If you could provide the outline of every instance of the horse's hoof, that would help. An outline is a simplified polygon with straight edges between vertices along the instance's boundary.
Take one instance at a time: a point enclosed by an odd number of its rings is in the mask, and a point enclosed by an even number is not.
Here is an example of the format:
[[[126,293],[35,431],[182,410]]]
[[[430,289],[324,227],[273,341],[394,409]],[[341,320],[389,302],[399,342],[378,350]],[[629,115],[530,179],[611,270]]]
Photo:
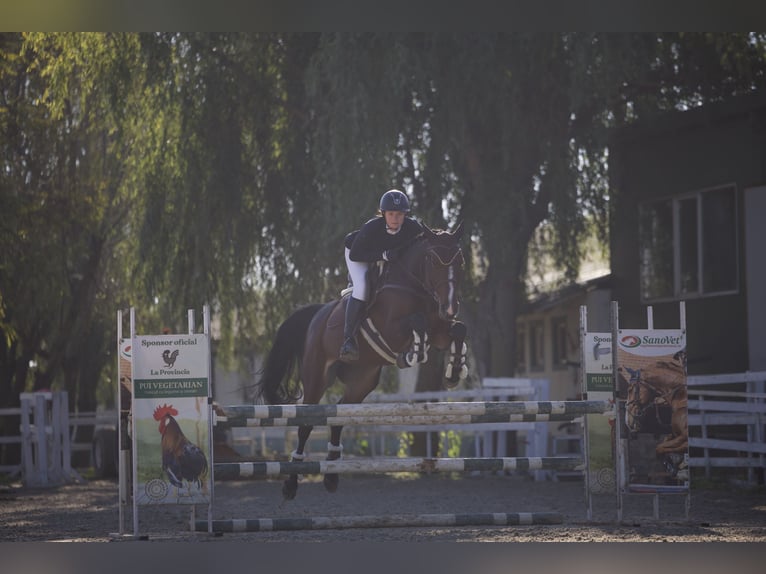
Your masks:
[[[443,387],[448,390],[454,388],[459,384],[460,380],[459,378],[454,378],[456,379],[444,379],[443,383]]]
[[[331,493],[336,492],[339,482],[339,476],[336,474],[326,474],[324,477],[323,482],[326,490]]]

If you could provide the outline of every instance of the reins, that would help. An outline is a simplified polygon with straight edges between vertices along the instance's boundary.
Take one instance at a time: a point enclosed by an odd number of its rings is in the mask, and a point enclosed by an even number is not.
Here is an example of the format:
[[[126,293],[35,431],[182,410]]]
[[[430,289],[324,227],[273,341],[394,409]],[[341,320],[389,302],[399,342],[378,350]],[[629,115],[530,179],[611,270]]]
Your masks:
[[[658,397],[664,401],[668,407],[674,408],[672,402],[674,397],[683,387],[683,385],[677,385],[664,390],[657,386],[643,380],[639,377],[634,381],[638,388],[637,393],[638,398],[627,401],[626,406],[631,406],[638,412],[633,416],[642,417],[650,408],[654,407],[655,415],[659,423],[659,405],[653,400]],[[653,394],[646,403],[641,402],[640,394],[642,386],[650,390]]]
[[[429,290],[428,281],[428,270],[426,266],[432,255],[439,264],[445,267],[451,267],[458,257],[462,258],[462,251],[459,246],[448,261],[442,258],[438,252],[439,248],[445,249],[447,247],[438,245],[436,246],[429,246],[424,249],[424,254],[420,265],[421,273],[423,279],[406,267],[398,259],[388,264],[395,265],[418,287],[422,290],[423,294],[430,297],[439,304],[440,302],[437,295],[437,291],[440,286],[445,283],[451,283],[455,279],[448,278],[437,283]],[[403,284],[401,287],[406,288]],[[395,285],[387,285],[390,287]]]

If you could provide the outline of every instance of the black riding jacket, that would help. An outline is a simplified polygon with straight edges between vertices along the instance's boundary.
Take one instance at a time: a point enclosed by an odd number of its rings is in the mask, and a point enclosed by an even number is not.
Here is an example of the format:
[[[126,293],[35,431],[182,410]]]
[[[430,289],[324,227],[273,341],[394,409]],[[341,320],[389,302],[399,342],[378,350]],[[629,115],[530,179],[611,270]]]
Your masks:
[[[383,259],[383,251],[396,250],[411,243],[413,239],[423,231],[421,223],[409,217],[405,217],[399,232],[395,234],[389,234],[386,230],[385,217],[377,216],[366,222],[361,228],[350,233],[346,237],[344,243],[346,247],[350,249],[349,257],[352,261],[365,262],[375,262]]]

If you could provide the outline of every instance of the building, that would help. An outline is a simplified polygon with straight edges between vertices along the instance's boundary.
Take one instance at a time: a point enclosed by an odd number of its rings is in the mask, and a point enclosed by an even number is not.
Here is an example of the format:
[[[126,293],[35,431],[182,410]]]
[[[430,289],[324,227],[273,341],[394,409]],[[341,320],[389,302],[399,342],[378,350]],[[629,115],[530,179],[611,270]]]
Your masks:
[[[651,305],[655,329],[680,327],[679,302],[685,301],[689,374],[711,374],[766,370],[766,95],[754,95],[690,110],[666,113],[614,132],[610,145],[611,222],[609,274],[531,299],[518,317],[517,376],[547,378],[551,381],[551,399],[568,399],[580,392],[576,366],[579,361],[579,307],[587,306],[589,331],[610,331],[610,302],[618,301],[621,328],[647,328],[647,307]]]
[[[646,328],[646,306],[652,305],[655,329],[679,327],[679,301],[685,301],[687,334],[688,370],[690,374],[736,373],[751,370],[766,370],[766,187],[766,95],[755,95],[681,112],[668,113],[615,132],[610,147],[610,186],[613,191],[610,231],[612,286],[613,296],[620,306],[620,325],[629,328]]]

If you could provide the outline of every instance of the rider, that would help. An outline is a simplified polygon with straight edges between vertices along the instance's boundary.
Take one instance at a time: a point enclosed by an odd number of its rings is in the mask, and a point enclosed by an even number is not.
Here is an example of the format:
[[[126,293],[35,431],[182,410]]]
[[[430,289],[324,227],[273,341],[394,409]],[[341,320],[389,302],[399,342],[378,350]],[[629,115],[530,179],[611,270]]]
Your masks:
[[[382,195],[379,205],[379,214],[365,223],[361,228],[348,234],[345,239],[345,257],[349,274],[353,285],[353,290],[347,301],[345,316],[344,341],[340,351],[340,360],[351,362],[358,360],[359,352],[356,335],[363,318],[363,312],[368,297],[366,281],[366,273],[370,263],[382,260],[390,262],[397,258],[399,249],[407,245],[423,231],[421,224],[409,216],[410,208],[409,201],[405,193],[393,188]]]

